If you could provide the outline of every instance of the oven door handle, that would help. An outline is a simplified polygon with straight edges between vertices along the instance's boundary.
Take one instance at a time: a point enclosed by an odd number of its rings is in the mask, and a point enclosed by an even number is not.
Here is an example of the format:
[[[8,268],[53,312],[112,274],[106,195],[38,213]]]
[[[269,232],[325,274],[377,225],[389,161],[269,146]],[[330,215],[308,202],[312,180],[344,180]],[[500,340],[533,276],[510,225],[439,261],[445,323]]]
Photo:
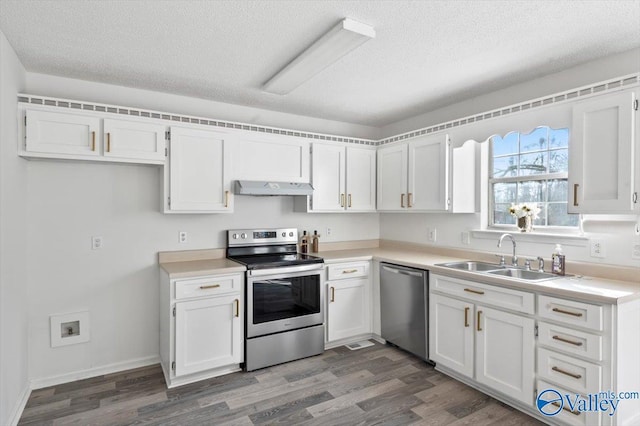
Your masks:
[[[311,271],[318,271],[324,268],[324,263],[316,263],[309,265],[300,265],[288,267],[282,267],[266,269],[249,270],[248,275],[252,277],[257,276],[282,275],[283,274],[300,272]]]

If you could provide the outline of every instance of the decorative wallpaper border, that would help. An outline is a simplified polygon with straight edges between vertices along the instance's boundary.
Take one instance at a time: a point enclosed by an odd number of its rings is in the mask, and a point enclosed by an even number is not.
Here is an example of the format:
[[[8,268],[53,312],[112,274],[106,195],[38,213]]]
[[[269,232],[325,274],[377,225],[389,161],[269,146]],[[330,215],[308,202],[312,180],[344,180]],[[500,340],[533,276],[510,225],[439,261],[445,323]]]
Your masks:
[[[77,101],[25,94],[18,94],[18,103],[98,112],[137,117],[143,117],[183,123],[196,124],[273,134],[299,137],[317,140],[340,142],[372,146],[379,146],[472,123],[563,102],[629,86],[640,83],[640,73],[637,73],[582,87],[531,100],[524,102],[446,122],[378,140],[354,138],[310,132],[306,132],[220,120],[215,120],[199,117],[173,114],[169,113],[104,104]]]

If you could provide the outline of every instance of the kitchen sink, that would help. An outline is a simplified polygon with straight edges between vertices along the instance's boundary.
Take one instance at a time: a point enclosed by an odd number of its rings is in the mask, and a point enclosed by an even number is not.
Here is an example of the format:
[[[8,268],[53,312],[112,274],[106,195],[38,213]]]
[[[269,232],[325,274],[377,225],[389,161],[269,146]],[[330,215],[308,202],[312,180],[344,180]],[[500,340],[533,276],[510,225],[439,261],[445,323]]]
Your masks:
[[[441,264],[437,266],[442,266],[460,270],[476,272],[483,272],[495,270],[500,270],[505,267],[495,264],[477,261],[462,261],[460,262],[456,262]]]
[[[487,272],[493,275],[497,275],[519,279],[529,281],[542,281],[554,279],[558,278],[558,276],[553,274],[542,272],[521,269],[509,268],[508,269],[492,270]]]

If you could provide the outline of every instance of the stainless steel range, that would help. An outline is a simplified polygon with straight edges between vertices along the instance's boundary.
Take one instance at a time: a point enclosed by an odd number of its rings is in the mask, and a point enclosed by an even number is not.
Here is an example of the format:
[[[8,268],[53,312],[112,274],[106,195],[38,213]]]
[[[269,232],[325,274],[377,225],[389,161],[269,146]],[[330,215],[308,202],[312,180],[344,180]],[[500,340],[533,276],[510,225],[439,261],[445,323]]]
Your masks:
[[[321,274],[324,260],[320,257],[297,253],[298,229],[286,228],[287,229],[232,230],[228,231],[227,258],[243,264],[247,267],[246,280],[246,296],[247,300],[245,338],[245,370],[250,371],[289,361],[319,354],[324,351],[323,296],[321,289]]]

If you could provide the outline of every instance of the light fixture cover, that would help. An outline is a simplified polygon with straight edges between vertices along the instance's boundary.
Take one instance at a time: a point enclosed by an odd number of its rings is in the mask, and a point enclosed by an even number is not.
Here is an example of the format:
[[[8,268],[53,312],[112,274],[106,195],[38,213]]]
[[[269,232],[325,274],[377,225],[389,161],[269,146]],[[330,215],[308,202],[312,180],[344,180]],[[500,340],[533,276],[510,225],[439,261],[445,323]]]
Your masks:
[[[375,31],[373,27],[350,19],[345,18],[310,46],[264,84],[264,91],[276,94],[283,95],[288,93],[348,53],[375,36]]]

